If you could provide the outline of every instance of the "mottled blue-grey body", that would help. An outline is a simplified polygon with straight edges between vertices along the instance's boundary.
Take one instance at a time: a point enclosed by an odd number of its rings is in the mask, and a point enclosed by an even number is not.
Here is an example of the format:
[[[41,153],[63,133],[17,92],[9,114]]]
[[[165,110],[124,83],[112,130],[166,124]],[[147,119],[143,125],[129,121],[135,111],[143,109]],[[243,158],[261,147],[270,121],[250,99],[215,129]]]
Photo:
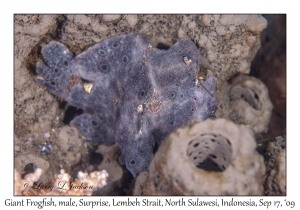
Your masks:
[[[42,47],[42,54],[46,64],[37,62],[37,71],[39,75],[36,81],[48,91],[71,105],[82,109],[84,113],[75,118],[71,123],[89,140],[101,144],[111,145],[116,142],[122,151],[119,161],[125,165],[134,176],[147,169],[153,157],[153,149],[155,145],[160,145],[165,136],[177,128],[187,123],[194,118],[204,119],[213,116],[217,105],[217,101],[214,95],[214,91],[217,79],[210,74],[202,84],[197,81],[198,53],[196,46],[191,40],[181,39],[168,50],[160,50],[153,47],[139,34],[132,33],[125,35],[113,37],[96,44],[75,57],[68,50],[63,44],[53,41]],[[83,85],[87,82],[92,85],[91,91],[85,91]]]

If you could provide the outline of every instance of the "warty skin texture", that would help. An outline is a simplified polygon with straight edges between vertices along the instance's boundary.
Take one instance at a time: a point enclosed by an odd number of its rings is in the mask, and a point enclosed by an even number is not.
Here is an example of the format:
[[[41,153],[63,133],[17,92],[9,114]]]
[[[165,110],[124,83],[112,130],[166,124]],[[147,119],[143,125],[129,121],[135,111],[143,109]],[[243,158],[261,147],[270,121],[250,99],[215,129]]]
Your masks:
[[[147,169],[153,157],[153,148],[161,144],[165,136],[194,118],[205,119],[213,116],[217,106],[217,101],[214,94],[216,79],[210,72],[205,82],[197,81],[198,59],[198,49],[192,41],[185,39],[180,40],[167,50],[161,50],[151,46],[140,34],[130,32],[130,34],[113,37],[96,44],[75,57],[68,50],[65,46],[57,42],[52,41],[43,47],[41,52],[44,58],[45,64],[38,62],[36,66],[38,74],[36,81],[45,89],[62,100],[66,100],[71,105],[82,109],[84,113],[76,117],[71,123],[89,140],[95,143],[109,145],[115,143],[121,148],[122,153],[119,159],[121,164],[125,165],[135,178],[141,172]],[[88,89],[84,87],[93,87]]]

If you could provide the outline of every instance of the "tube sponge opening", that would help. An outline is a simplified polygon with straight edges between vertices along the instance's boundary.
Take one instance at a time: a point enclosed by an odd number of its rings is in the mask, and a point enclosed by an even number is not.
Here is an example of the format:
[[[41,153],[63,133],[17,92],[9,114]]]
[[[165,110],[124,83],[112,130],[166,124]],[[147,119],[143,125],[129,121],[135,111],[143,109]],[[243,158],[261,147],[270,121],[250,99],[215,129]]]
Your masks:
[[[159,148],[152,161],[149,168],[149,174],[144,183],[142,189],[140,181],[135,192],[145,195],[263,195],[263,179],[265,172],[265,167],[263,161],[263,157],[256,152],[256,143],[251,130],[245,126],[236,124],[229,120],[225,119],[208,119],[200,122],[195,120],[186,126],[176,130],[167,137]]]
[[[216,117],[221,117],[228,118],[232,120],[236,123],[247,125],[250,129],[251,128],[256,135],[267,131],[269,122],[271,117],[273,106],[270,100],[267,87],[258,79],[247,75],[238,75],[233,77],[223,84],[220,92],[218,109],[216,113]]]
[[[192,162],[199,168],[203,169],[207,171],[224,171],[230,163],[232,156],[232,151],[231,144],[229,140],[223,136],[219,134],[209,133],[204,133],[189,141],[187,149],[187,154]]]

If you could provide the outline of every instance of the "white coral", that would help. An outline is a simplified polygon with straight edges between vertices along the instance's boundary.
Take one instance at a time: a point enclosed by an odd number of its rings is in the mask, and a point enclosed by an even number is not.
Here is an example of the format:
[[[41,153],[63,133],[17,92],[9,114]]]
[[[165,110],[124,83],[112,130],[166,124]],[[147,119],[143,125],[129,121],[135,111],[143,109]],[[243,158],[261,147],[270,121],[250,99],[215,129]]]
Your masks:
[[[150,165],[149,172],[149,176],[143,185],[143,190],[137,190],[140,194],[181,195],[259,195],[263,194],[262,178],[265,172],[265,168],[262,157],[256,151],[256,143],[253,137],[252,131],[245,126],[235,124],[229,120],[223,119],[208,119],[201,122],[195,121],[188,125],[175,131],[165,139],[155,156]],[[197,151],[206,152],[206,158],[202,158],[202,162],[197,165],[195,161],[198,157],[194,155]],[[194,150],[193,156],[190,152]],[[222,158],[227,157],[226,161]],[[227,161],[227,165],[223,163]],[[140,186],[135,187],[140,189]]]

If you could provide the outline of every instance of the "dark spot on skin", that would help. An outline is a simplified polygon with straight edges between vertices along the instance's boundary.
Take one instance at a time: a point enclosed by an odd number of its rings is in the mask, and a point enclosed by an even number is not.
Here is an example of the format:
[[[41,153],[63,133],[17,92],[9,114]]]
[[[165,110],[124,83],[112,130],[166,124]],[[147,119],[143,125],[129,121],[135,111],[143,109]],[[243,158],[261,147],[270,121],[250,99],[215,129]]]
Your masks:
[[[64,64],[67,68],[69,64],[67,61],[64,61]]]
[[[122,58],[123,63],[127,63],[128,62],[128,58],[125,54]]]
[[[197,143],[192,146],[196,147],[200,144],[198,143]]]
[[[215,139],[211,139],[212,142],[215,142]]]
[[[101,68],[104,72],[105,71],[107,70],[107,66],[106,65],[102,65]]]
[[[93,126],[97,126],[99,124],[97,122],[93,120],[92,122],[91,122]]]
[[[55,73],[58,73],[58,69],[56,67],[54,70]]]
[[[109,68],[106,64],[102,64],[100,67],[100,71],[106,74],[107,73],[111,70]]]
[[[215,159],[217,158],[214,154],[210,154],[209,156]]]
[[[103,56],[107,54],[106,53],[104,50],[99,50],[99,54]]]
[[[136,161],[135,160],[131,160],[130,163],[131,165],[135,165]]]
[[[55,86],[56,83],[52,81],[49,83],[53,86]]]
[[[119,43],[113,43],[112,46],[115,50],[116,49],[119,47]]]

